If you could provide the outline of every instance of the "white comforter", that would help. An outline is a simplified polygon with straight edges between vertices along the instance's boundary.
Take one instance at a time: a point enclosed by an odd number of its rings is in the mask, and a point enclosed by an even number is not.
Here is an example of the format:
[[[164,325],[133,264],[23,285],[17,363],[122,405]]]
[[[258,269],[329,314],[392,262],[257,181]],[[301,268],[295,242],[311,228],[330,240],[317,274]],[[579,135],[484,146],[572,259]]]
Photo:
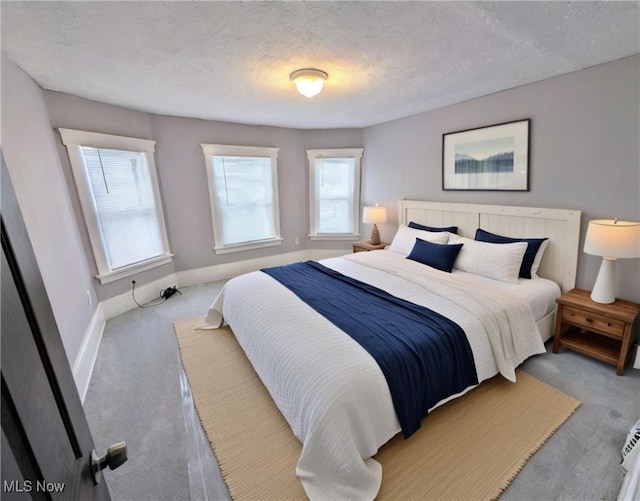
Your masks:
[[[254,272],[230,280],[209,310],[203,328],[216,328],[224,322],[229,324],[249,359],[303,447],[296,471],[310,499],[374,499],[382,481],[382,467],[372,457],[383,444],[400,431],[385,377],[371,356],[360,345],[271,277],[261,272]],[[497,288],[470,289],[466,279],[433,269],[389,251],[354,254],[322,261],[324,265],[385,290],[394,295],[432,309],[454,320],[466,333],[473,352],[479,382],[499,373],[515,382],[515,368],[528,357],[545,351],[530,308],[527,304]]]

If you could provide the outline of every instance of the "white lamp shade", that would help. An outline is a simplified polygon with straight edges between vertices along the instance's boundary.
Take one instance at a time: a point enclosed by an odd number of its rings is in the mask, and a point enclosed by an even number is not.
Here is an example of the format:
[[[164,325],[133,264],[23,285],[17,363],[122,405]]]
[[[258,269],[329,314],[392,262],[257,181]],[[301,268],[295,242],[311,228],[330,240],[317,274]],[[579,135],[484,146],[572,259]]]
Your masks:
[[[372,206],[363,207],[363,223],[372,224],[381,223],[385,223],[387,220],[387,214],[386,207]]]
[[[635,222],[611,220],[593,220],[589,222],[585,239],[584,252],[588,254],[612,258],[636,258],[640,257],[640,222]]]

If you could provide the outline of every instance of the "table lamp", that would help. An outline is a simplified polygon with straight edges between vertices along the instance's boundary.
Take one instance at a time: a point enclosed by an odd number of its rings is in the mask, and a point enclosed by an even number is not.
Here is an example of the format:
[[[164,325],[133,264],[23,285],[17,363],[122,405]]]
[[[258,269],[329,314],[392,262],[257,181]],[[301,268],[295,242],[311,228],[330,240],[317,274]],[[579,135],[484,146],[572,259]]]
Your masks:
[[[615,301],[615,287],[614,266],[617,258],[640,258],[640,222],[621,221],[615,219],[611,220],[591,220],[588,225],[584,247],[585,253],[602,257],[602,262],[590,297],[594,302],[609,304]]]
[[[363,207],[363,223],[372,224],[374,225],[372,230],[370,243],[373,245],[380,245],[380,238],[379,231],[377,227],[377,223],[385,223],[387,219],[386,207],[379,207],[376,203],[376,206],[369,206]]]

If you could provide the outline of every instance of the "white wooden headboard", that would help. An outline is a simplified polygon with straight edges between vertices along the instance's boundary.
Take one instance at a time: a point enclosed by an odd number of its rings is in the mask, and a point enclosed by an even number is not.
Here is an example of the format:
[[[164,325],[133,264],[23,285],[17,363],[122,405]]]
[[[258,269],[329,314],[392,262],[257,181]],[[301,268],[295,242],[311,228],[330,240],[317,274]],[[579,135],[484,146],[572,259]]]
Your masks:
[[[564,292],[575,287],[580,230],[581,211],[573,210],[453,203],[406,200],[400,200],[399,205],[399,223],[406,224],[412,221],[421,224],[433,226],[458,226],[458,234],[473,239],[476,229],[480,228],[493,233],[516,238],[529,237],[535,238],[548,237],[549,241],[538,271],[538,275],[552,280],[559,284]]]

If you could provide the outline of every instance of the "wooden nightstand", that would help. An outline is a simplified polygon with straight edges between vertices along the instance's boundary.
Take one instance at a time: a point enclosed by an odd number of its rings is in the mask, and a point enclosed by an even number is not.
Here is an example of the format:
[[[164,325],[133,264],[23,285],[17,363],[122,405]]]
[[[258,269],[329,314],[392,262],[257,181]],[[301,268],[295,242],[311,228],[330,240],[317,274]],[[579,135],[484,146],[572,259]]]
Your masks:
[[[360,252],[364,252],[374,250],[378,250],[383,249],[389,244],[385,242],[381,242],[380,244],[372,244],[369,242],[366,241],[362,242],[357,242],[353,243],[353,253]]]
[[[633,324],[640,311],[640,305],[628,301],[617,299],[613,304],[602,304],[594,302],[590,299],[590,291],[574,289],[556,299],[558,304],[553,349],[553,353],[557,353],[560,346],[573,350],[616,366],[616,374],[621,377],[632,345]]]

